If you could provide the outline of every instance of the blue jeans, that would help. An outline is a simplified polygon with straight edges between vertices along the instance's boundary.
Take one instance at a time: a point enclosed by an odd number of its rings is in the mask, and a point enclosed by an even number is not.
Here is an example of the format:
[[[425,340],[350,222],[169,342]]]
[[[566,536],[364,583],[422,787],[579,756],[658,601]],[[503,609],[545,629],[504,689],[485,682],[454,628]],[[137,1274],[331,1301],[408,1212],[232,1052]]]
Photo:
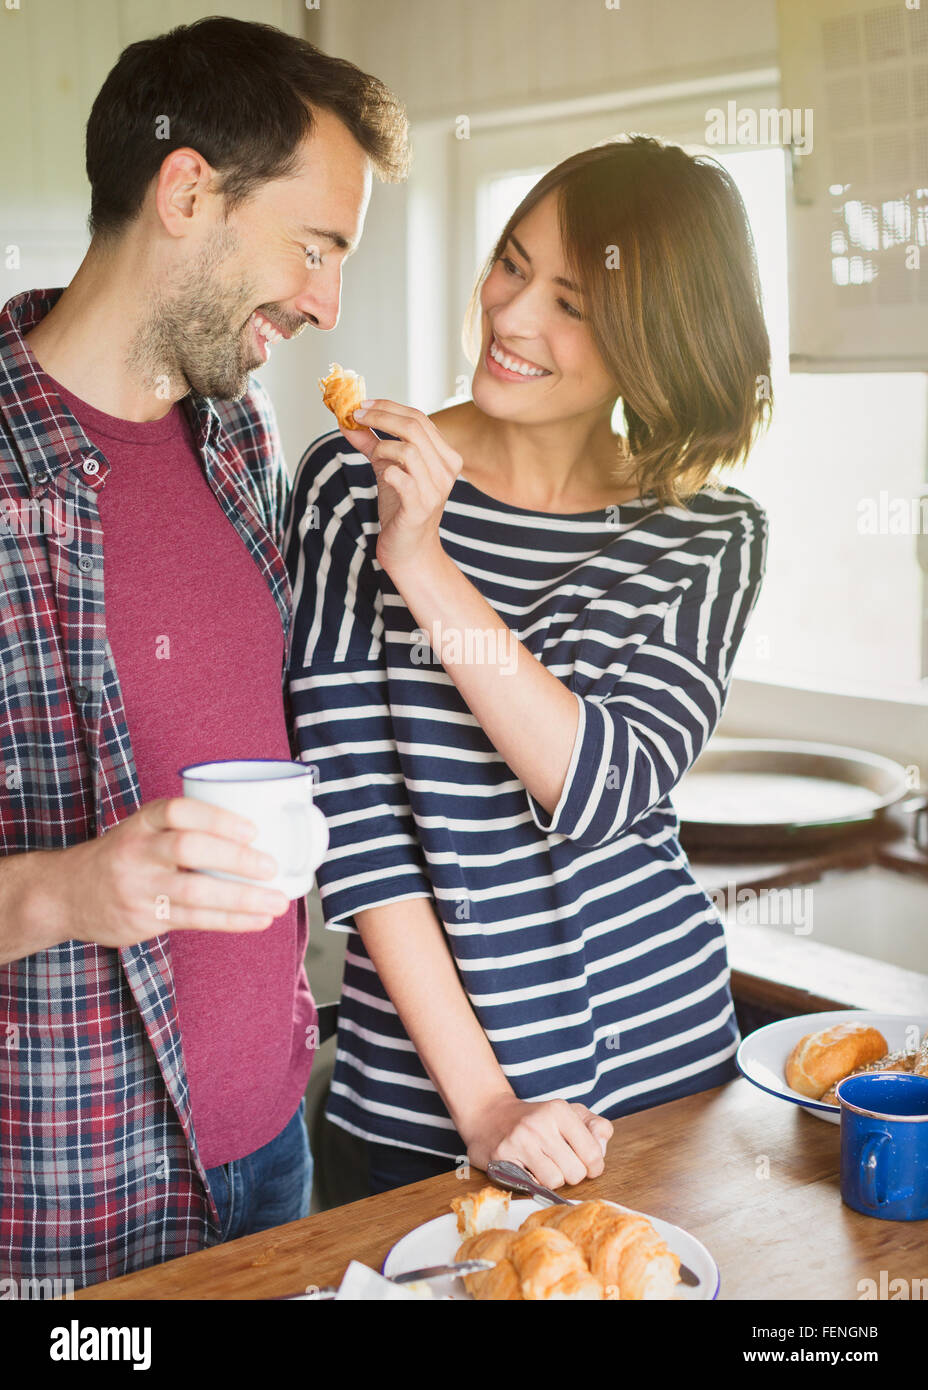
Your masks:
[[[305,1096],[293,1117],[280,1134],[249,1156],[206,1170],[210,1188],[219,1212],[223,1242],[235,1239],[303,1218],[309,1214],[313,1166],[305,1121]]]

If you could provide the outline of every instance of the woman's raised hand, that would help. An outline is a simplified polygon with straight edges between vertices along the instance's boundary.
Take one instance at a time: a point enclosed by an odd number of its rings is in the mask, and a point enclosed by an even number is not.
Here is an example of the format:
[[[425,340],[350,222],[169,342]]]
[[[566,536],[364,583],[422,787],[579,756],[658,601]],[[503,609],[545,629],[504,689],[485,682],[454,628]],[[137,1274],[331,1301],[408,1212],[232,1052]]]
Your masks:
[[[354,411],[355,419],[363,419],[364,429],[342,431],[351,445],[369,459],[377,481],[380,530],[376,551],[377,560],[391,577],[404,566],[422,559],[430,550],[440,549],[439,526],[445,502],[463,465],[462,457],[452,449],[431,420],[421,411],[384,399],[374,399]],[[393,439],[380,439],[370,431],[377,430],[397,437]]]

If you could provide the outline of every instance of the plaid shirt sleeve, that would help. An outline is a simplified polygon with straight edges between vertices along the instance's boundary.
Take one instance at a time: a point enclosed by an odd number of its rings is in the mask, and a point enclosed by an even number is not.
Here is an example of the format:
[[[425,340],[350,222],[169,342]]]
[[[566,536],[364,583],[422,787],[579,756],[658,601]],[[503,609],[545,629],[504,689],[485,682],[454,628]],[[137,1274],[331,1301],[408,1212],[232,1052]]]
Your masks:
[[[197,1147],[179,1031],[168,934],[120,951],[72,940],[0,967],[0,1276],[69,1280],[82,1287],[214,1244],[220,1237],[217,1214]],[[0,311],[0,755],[0,854],[65,848],[107,831],[137,809],[141,797],[119,684],[107,642],[103,584],[103,538],[96,498],[110,470],[104,454],[87,439],[24,343],[24,334],[48,312],[61,290],[19,294]],[[202,466],[217,501],[246,544],[279,607],[286,651],[290,630],[290,587],[279,548],[288,481],[270,401],[255,381],[242,401],[220,404],[197,397],[185,398]]]

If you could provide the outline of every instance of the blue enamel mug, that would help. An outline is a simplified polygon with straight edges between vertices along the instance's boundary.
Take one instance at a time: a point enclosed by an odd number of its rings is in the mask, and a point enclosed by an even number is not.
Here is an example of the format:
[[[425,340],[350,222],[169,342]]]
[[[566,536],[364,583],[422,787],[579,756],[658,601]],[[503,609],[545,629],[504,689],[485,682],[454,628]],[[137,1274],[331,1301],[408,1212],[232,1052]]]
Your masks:
[[[841,1195],[846,1204],[865,1215],[896,1221],[928,1220],[928,1077],[902,1073],[872,1073],[844,1078],[835,1088],[840,1105],[841,1148]]]

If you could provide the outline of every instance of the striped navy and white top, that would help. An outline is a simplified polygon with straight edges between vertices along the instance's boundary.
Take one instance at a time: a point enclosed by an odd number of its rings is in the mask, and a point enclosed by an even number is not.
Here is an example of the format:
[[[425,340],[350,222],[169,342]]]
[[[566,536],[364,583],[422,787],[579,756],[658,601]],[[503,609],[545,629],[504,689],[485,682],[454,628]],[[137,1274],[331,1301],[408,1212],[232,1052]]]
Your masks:
[[[496,501],[459,476],[446,503],[440,531],[443,547],[517,637],[576,697],[580,722],[563,792],[552,815],[538,804],[489,742],[374,555],[379,525],[373,469],[336,431],[318,439],[301,460],[289,509],[284,550],[295,594],[290,692],[301,759],[318,767],[318,803],[328,820],[332,844],[317,876],[326,925],[349,932],[329,1117],[361,1137],[454,1157],[466,1152],[365,951],[352,914],[402,899],[429,898],[444,926],[463,986],[514,1091],[523,1099],[567,1098],[611,1117],[719,1084],[730,1077],[737,1040],[722,923],[682,851],[670,792],[708,740],[722,713],[734,658],[759,593],[766,559],[767,519],[759,504],[732,486],[710,485],[685,507],[659,509],[653,496],[590,513],[551,516]]]

